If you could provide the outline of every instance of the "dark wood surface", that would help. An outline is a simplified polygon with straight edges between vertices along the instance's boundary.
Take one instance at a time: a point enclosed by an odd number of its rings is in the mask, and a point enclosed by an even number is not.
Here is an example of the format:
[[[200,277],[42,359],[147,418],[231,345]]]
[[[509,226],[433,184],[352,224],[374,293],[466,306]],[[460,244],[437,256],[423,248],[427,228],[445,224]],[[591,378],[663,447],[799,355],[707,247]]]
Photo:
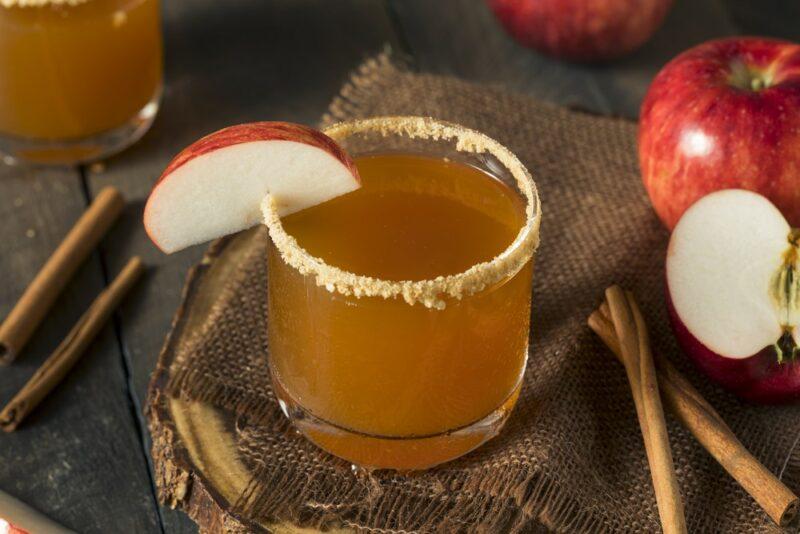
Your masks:
[[[662,28],[644,48],[624,60],[600,66],[573,65],[548,58],[517,45],[506,36],[481,0],[164,0],[167,84],[162,110],[152,130],[134,148],[105,162],[103,167],[52,170],[0,167],[0,234],[6,245],[0,256],[0,317],[6,314],[38,269],[94,195],[105,185],[116,185],[130,202],[121,220],[78,273],[24,353],[12,367],[0,369],[0,403],[7,401],[59,342],[92,299],[132,254],[141,255],[149,266],[148,273],[69,377],[15,434],[0,436],[0,487],[79,532],[194,532],[197,528],[182,514],[157,505],[148,460],[149,443],[141,408],[149,377],[178,302],[186,270],[202,256],[203,246],[167,257],[159,253],[146,238],[141,223],[142,204],[154,180],[175,152],[203,134],[232,123],[268,119],[315,123],[350,72],[364,59],[388,47],[407,57],[415,68],[503,86],[562,104],[634,118],[650,79],[667,60],[685,48],[710,38],[741,33],[756,33],[798,39],[800,8],[792,0],[679,0]]]

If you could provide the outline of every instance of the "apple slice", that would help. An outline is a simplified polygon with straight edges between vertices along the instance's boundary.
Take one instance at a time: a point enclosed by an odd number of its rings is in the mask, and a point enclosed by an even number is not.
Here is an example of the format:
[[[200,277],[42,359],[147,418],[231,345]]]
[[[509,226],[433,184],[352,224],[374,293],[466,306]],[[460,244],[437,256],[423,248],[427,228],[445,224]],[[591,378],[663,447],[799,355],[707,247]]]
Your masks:
[[[164,252],[170,253],[254,226],[262,220],[260,204],[268,194],[277,202],[279,215],[287,215],[360,188],[360,180],[354,163],[341,147],[325,134],[306,126],[282,122],[258,122],[225,128],[200,139],[179,153],[166,168],[150,194],[144,212],[144,225],[152,241]]]
[[[800,232],[791,229],[785,218],[769,200],[753,192],[734,189],[713,193],[701,199],[686,211],[675,228],[670,241],[666,264],[668,301],[674,332],[684,351],[713,379],[745,398],[756,401],[777,402],[800,399],[800,326]]]

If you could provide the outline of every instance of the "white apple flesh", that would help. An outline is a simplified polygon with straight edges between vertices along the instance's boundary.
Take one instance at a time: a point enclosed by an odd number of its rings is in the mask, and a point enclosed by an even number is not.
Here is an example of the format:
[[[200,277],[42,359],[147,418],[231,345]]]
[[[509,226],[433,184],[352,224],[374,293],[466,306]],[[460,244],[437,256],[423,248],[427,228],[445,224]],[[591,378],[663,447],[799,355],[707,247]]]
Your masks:
[[[745,398],[763,402],[779,402],[800,399],[800,366],[796,361],[800,339],[800,233],[792,229],[777,208],[763,196],[745,190],[723,190],[704,197],[686,211],[675,228],[668,249],[666,270],[669,307],[674,330],[683,350],[713,379]]]
[[[279,215],[287,215],[347,193],[361,187],[355,164],[334,141],[320,132],[306,126],[277,122],[259,122],[226,128],[203,138],[183,150],[167,167],[151,193],[145,208],[144,223],[151,240],[164,252],[170,253],[254,226],[262,220],[260,204],[268,194],[277,204]]]

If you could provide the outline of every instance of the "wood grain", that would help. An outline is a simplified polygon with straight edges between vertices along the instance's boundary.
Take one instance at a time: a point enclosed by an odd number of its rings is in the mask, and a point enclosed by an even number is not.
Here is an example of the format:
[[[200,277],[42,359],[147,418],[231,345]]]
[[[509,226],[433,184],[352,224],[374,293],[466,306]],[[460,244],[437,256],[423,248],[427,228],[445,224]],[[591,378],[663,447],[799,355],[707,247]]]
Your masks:
[[[129,532],[159,532],[158,520],[138,431],[128,403],[126,378],[119,359],[110,349],[116,347],[113,329],[106,328],[59,389],[46,399],[18,432],[0,438],[0,488],[69,528],[86,533]],[[0,218],[5,247],[0,257],[0,316],[5,316],[36,273],[87,206],[78,174],[68,170],[32,170],[15,167],[0,167]],[[94,255],[76,273],[18,360],[0,372],[0,403],[5,403],[20,389],[57,345],[104,286],[98,258]]]

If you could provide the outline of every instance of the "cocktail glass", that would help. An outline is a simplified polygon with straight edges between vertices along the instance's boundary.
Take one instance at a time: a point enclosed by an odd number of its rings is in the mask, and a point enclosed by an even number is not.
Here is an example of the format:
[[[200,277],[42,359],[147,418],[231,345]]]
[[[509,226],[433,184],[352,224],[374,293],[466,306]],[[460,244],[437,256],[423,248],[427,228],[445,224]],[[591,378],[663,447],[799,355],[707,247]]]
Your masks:
[[[509,150],[483,134],[446,122],[416,117],[388,117],[341,123],[324,130],[355,159],[364,180],[362,189],[348,195],[370,195],[384,213],[369,215],[370,211],[346,212],[359,199],[342,197],[311,208],[328,210],[323,218],[305,226],[292,217],[314,216],[301,213],[280,220],[272,203],[265,202],[265,219],[271,238],[268,260],[269,359],[275,393],[286,415],[307,438],[329,452],[365,468],[424,469],[461,456],[498,434],[519,396],[527,360],[533,262],[541,217],[539,199],[531,175]],[[329,255],[367,266],[376,254],[393,255],[396,250],[353,240],[321,241],[314,235],[334,224],[338,237],[349,231],[357,237],[359,225],[384,225],[372,235],[391,234],[393,221],[418,233],[426,231],[407,220],[392,219],[391,210],[415,202],[431,207],[430,213],[455,216],[466,224],[488,217],[506,231],[509,224],[515,225],[496,255],[452,273],[419,280],[419,265],[427,260],[425,247],[411,248],[391,261],[401,264],[390,280],[348,271],[302,248],[301,242],[314,243],[317,251],[344,246],[348,253]],[[379,173],[386,171],[380,181],[367,179],[366,173]],[[456,231],[464,245],[471,250],[475,244]],[[404,266],[418,278],[403,279]],[[306,228],[302,236],[291,234],[292,229]],[[473,239],[494,238],[477,232]]]

